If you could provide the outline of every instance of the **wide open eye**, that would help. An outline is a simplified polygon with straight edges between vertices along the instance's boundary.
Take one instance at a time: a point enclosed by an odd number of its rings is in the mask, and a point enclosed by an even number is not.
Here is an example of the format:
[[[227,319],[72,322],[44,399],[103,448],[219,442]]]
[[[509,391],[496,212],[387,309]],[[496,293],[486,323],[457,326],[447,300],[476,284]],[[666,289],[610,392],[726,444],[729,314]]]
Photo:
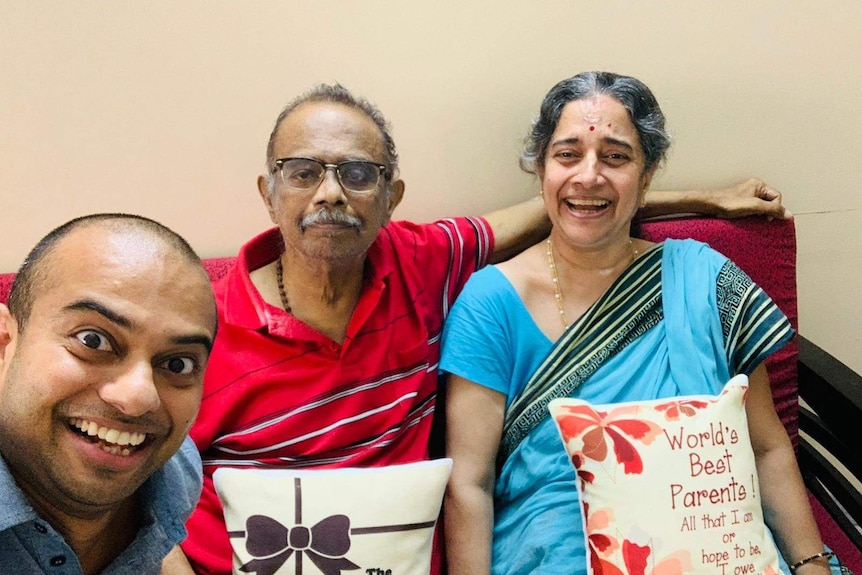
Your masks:
[[[87,348],[99,351],[112,351],[113,347],[109,339],[104,335],[94,330],[83,330],[73,335],[73,336]]]
[[[173,357],[166,360],[160,365],[171,372],[180,375],[185,375],[193,373],[197,367],[197,363],[194,359],[187,357]]]

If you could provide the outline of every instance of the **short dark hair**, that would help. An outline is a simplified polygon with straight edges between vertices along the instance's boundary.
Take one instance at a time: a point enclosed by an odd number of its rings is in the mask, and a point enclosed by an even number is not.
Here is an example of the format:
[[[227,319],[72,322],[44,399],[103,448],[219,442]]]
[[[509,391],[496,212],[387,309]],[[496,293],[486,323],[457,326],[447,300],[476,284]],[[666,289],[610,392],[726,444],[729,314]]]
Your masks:
[[[117,213],[100,213],[75,218],[54,229],[41,239],[30,252],[19,269],[9,292],[8,305],[11,315],[17,319],[19,333],[23,331],[29,317],[35,300],[36,288],[47,280],[48,272],[45,262],[61,240],[75,230],[96,225],[113,225],[119,228],[132,228],[152,233],[185,257],[189,262],[201,267],[201,272],[205,273],[200,258],[186,241],[180,235],[163,225],[151,219],[136,215]]]
[[[559,82],[547,94],[542,102],[539,116],[535,119],[526,139],[520,162],[521,168],[530,173],[536,173],[544,164],[548,147],[564,107],[571,102],[599,95],[608,95],[616,99],[627,110],[639,136],[640,144],[645,157],[645,173],[663,162],[672,140],[665,127],[665,117],[655,97],[648,87],[638,79],[608,72],[585,72]]]
[[[365,98],[354,96],[348,89],[337,83],[332,85],[320,83],[316,85],[293,100],[283,108],[276,120],[268,142],[266,163],[267,169],[267,177],[270,178],[275,168],[274,147],[277,134],[281,124],[297,107],[307,102],[329,102],[341,104],[362,111],[377,125],[383,139],[386,156],[384,163],[387,169],[386,176],[388,181],[397,174],[398,166],[398,156],[393,138],[390,132],[390,127],[380,110]]]

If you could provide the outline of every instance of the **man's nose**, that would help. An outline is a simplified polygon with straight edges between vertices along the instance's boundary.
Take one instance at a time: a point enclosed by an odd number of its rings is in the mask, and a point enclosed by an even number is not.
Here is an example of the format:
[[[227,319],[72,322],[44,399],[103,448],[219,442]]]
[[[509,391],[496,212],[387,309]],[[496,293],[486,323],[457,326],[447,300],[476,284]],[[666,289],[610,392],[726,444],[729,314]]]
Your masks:
[[[345,191],[341,185],[335,168],[330,166],[325,169],[323,177],[315,193],[314,202],[319,203],[339,204],[346,201]]]
[[[102,400],[129,416],[140,416],[146,413],[157,410],[160,405],[160,398],[155,384],[153,368],[149,363],[141,361],[130,365],[119,373],[113,380],[102,385],[99,389],[99,394]]]

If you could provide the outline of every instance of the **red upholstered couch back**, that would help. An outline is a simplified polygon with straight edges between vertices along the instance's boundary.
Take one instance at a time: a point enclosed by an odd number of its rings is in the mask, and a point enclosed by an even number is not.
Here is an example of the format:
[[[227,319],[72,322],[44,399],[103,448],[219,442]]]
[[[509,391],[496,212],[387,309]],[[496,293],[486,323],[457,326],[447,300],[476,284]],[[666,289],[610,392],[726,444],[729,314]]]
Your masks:
[[[0,302],[5,304],[7,301],[10,288],[14,279],[14,274],[10,273],[0,274]]]

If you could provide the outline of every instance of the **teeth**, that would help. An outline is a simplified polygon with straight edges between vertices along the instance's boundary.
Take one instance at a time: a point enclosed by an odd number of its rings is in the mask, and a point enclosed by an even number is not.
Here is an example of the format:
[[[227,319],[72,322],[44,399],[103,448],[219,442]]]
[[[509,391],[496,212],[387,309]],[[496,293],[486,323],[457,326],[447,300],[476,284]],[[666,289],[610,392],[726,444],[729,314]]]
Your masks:
[[[566,200],[569,204],[576,207],[579,206],[593,206],[600,207],[609,204],[608,200],[596,199],[578,199],[574,200]]]
[[[123,449],[123,445],[133,447],[140,445],[146,438],[146,433],[122,431],[101,426],[94,422],[77,418],[72,418],[70,422],[72,426],[92,437],[97,437],[102,441],[114,445],[101,445],[102,449],[110,453],[126,455],[130,453],[130,449]]]
[[[123,448],[119,446],[113,445],[115,446],[108,446],[100,443],[100,448],[104,451],[116,455],[128,456],[132,451],[128,448]]]

